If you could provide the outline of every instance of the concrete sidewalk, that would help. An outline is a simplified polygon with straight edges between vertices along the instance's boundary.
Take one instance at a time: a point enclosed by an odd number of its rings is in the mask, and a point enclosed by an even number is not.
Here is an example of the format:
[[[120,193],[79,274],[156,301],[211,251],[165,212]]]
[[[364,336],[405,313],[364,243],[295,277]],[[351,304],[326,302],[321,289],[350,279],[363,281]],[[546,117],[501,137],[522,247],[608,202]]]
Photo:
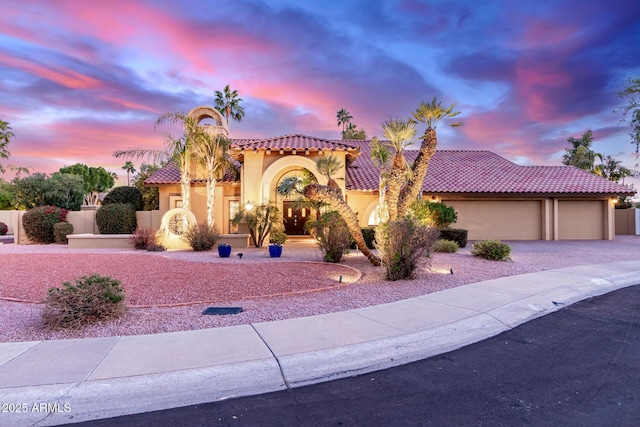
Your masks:
[[[365,373],[437,355],[487,338],[583,299],[640,283],[640,261],[621,262],[565,268],[490,280],[392,303],[319,316],[204,330],[150,335],[0,344],[0,426],[53,425],[163,409],[273,391]]]

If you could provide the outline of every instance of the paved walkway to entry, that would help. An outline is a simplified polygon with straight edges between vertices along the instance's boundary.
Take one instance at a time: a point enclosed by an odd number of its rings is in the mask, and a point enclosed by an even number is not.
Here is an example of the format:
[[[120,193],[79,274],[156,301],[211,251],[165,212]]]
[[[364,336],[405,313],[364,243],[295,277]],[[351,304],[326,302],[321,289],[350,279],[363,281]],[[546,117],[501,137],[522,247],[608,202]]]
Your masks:
[[[433,356],[482,340],[583,299],[640,283],[640,261],[625,261],[558,269],[490,280],[392,303],[311,317],[212,329],[172,333],[87,339],[8,343],[0,344],[0,395],[2,399],[0,425],[49,425],[102,418],[182,406],[290,388],[369,372]]]

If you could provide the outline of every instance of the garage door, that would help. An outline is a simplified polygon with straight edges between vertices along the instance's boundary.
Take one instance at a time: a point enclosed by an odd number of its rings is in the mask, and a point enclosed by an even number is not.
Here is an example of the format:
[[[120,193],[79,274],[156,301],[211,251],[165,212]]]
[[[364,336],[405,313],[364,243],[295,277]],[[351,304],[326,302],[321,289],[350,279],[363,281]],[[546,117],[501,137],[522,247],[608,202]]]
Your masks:
[[[560,240],[579,239],[604,239],[604,209],[602,201],[558,201],[558,236]]]
[[[542,236],[542,201],[444,201],[445,204],[454,208],[458,215],[458,222],[451,227],[466,229],[469,231],[468,238],[472,240],[498,239],[503,240],[540,240]]]

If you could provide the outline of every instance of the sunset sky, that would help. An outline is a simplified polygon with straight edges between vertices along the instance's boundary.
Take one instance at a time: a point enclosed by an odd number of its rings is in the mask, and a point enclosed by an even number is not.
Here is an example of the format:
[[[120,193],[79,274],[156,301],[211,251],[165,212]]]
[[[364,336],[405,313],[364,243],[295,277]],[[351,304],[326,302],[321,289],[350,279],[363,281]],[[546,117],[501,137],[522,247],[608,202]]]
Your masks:
[[[172,109],[187,112],[198,105],[213,105],[214,92],[229,84],[244,98],[245,119],[231,124],[231,138],[267,137],[297,133],[339,140],[336,112],[345,107],[369,136],[382,136],[381,123],[390,117],[408,117],[422,99],[429,101],[435,96],[446,104],[456,103],[465,126],[458,128],[438,127],[439,149],[488,149],[520,164],[559,165],[569,136],[578,137],[588,129],[594,130],[595,150],[622,160],[627,167],[637,169],[627,125],[620,122],[621,114],[613,112],[622,104],[616,95],[630,77],[640,78],[640,0],[542,0],[534,1],[418,0],[233,0],[121,0],[99,1],[63,0],[0,0],[0,119],[9,122],[15,137],[8,147],[12,157],[2,162],[49,173],[78,162],[113,170],[126,180],[122,159],[112,158],[113,150],[137,147],[162,148],[162,129],[153,130],[157,116]]]

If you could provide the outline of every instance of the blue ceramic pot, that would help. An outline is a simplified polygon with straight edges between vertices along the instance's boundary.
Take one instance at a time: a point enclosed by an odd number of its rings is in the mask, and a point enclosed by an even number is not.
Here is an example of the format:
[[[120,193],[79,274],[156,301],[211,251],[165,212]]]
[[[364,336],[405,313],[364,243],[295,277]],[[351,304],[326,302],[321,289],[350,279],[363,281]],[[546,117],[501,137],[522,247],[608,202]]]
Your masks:
[[[269,245],[269,251],[270,257],[280,257],[282,253],[282,247],[281,245],[273,244],[271,245]]]
[[[218,248],[218,252],[220,257],[230,257],[231,252],[232,248],[231,245],[219,245]]]

